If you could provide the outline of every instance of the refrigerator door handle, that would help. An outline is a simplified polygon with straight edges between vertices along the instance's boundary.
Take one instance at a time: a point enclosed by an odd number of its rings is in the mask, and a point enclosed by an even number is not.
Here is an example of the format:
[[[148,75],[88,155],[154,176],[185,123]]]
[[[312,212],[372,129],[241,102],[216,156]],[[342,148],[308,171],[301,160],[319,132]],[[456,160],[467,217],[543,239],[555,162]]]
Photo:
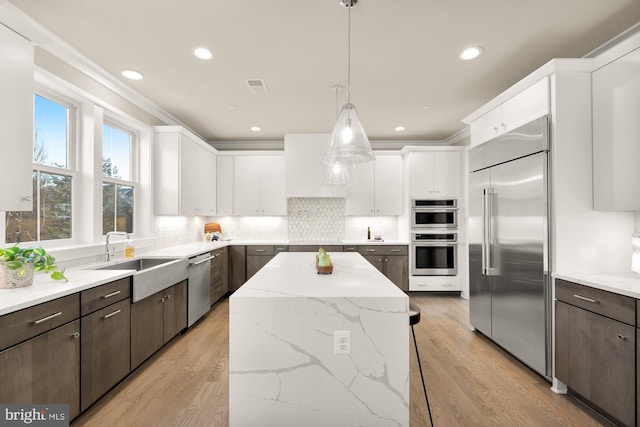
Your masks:
[[[482,274],[485,275],[487,274],[487,214],[487,188],[483,188],[481,212],[482,225],[481,240],[481,262]]]
[[[483,200],[484,204],[483,220],[483,226],[485,230],[483,234],[483,241],[485,242],[483,247],[484,263],[484,274],[488,276],[494,275],[494,270],[492,267],[492,255],[491,251],[492,247],[492,222],[493,218],[492,199],[494,192],[494,188],[485,188]]]

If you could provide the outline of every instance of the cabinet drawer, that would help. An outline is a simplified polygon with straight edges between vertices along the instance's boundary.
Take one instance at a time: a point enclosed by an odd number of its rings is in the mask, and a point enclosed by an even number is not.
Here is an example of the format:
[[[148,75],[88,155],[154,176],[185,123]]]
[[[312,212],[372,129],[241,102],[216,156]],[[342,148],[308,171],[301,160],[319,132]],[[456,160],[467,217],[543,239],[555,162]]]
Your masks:
[[[210,282],[212,283],[223,280],[222,279],[222,265],[212,265],[210,278]]]
[[[80,295],[81,315],[83,316],[97,310],[124,299],[130,297],[130,276],[122,279],[81,292]]]
[[[363,255],[408,255],[408,246],[383,246],[367,245],[365,246],[358,246],[358,252]]]
[[[227,253],[227,248],[225,247],[226,248],[221,248],[213,251],[212,254],[213,255],[215,255],[217,257],[226,253]]]
[[[251,246],[247,246],[246,249],[246,254],[247,256],[254,255],[274,255],[274,246],[270,245],[253,245]]]
[[[5,315],[0,317],[0,331],[4,331],[0,336],[0,350],[3,349],[57,327],[75,319],[79,318],[79,294],[77,293],[16,312]]]
[[[323,248],[327,253],[336,252],[343,252],[343,245],[333,245],[313,244],[311,245],[289,245],[289,252],[318,252],[319,248]]]
[[[577,284],[560,279],[555,279],[556,295],[556,299],[567,303],[593,312],[631,325],[635,325],[636,319],[636,300],[633,298]]]

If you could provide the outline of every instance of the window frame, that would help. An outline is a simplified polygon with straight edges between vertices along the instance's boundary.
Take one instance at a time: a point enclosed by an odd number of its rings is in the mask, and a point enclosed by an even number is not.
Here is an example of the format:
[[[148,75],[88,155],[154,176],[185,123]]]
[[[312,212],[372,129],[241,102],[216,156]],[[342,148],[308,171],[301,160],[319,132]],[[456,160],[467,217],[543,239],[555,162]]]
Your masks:
[[[65,246],[77,242],[77,222],[75,215],[77,210],[76,201],[77,197],[78,173],[76,154],[78,144],[79,106],[80,102],[38,85],[34,85],[33,96],[34,104],[33,145],[35,149],[35,97],[39,96],[67,108],[67,118],[66,129],[67,133],[66,150],[66,167],[62,168],[36,162],[32,150],[32,173],[36,173],[35,186],[36,198],[33,202],[36,209],[36,239],[31,241],[11,242],[11,244],[45,244],[49,247]],[[42,219],[40,214],[41,190],[41,180],[40,175],[43,173],[71,177],[71,202],[70,213],[71,219],[70,238],[52,239],[45,240],[41,239],[41,223]],[[3,216],[3,221],[6,230],[6,211]],[[3,238],[5,245],[8,239],[5,231]]]
[[[110,111],[104,109],[103,119],[101,124],[100,149],[100,156],[101,160],[100,165],[100,188],[103,183],[114,183],[116,195],[118,186],[128,186],[133,188],[133,220],[131,236],[135,236],[137,225],[136,217],[139,207],[138,195],[139,173],[139,144],[140,136],[138,130],[126,125],[122,121],[117,119]],[[105,176],[102,167],[104,144],[103,138],[105,125],[126,133],[130,135],[129,160],[129,171],[130,181],[119,178]],[[100,234],[104,237],[104,223],[101,222],[99,229]]]

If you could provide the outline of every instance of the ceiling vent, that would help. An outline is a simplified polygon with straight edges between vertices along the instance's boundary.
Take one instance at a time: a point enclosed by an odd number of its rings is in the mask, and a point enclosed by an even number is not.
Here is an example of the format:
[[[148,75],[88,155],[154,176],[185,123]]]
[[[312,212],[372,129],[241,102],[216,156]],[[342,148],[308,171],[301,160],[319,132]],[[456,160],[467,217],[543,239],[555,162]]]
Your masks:
[[[245,79],[245,82],[251,93],[266,94],[268,93],[268,91],[265,83],[264,80],[260,79]]]

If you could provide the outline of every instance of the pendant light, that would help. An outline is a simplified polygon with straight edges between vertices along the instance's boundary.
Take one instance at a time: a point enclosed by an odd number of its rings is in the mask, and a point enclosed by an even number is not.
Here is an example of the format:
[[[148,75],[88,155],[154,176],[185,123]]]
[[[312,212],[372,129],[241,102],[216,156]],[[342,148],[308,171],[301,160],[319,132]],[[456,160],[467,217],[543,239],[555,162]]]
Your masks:
[[[360,121],[354,104],[351,103],[350,94],[351,85],[350,80],[351,46],[351,8],[357,4],[359,0],[342,0],[340,3],[348,9],[348,36],[347,40],[348,56],[347,103],[343,106],[332,132],[329,144],[329,150],[325,156],[324,163],[330,166],[340,165],[344,170],[348,167],[370,162],[375,160],[370,143]]]
[[[327,164],[326,171],[323,180],[323,184],[336,185],[347,185],[351,183],[351,178],[347,165],[338,163]],[[334,91],[336,99],[336,118],[339,118],[339,94],[344,88],[340,85],[335,85],[330,88]]]

